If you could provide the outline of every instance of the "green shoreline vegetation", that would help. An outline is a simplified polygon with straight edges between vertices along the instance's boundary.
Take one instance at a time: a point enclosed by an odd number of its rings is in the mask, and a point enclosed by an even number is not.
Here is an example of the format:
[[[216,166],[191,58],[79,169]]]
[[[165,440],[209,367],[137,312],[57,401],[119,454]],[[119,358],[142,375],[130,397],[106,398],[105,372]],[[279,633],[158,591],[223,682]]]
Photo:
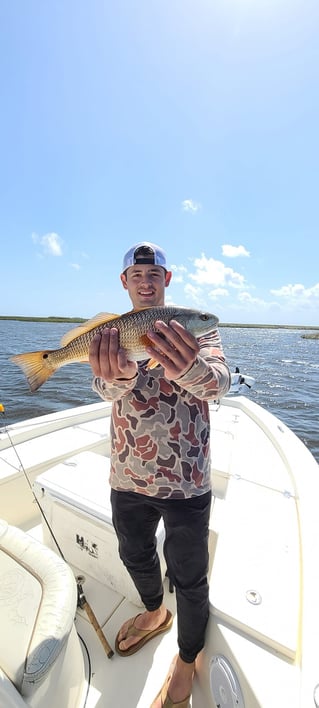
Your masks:
[[[10,316],[0,315],[0,320],[26,321],[35,322],[50,322],[59,323],[63,322],[68,323],[81,323],[87,321],[88,318],[72,317],[59,317],[55,316],[45,317],[18,316]]]
[[[228,323],[220,322],[219,327],[243,328],[274,329],[311,330],[313,331],[313,335],[306,334],[305,337],[310,338],[319,338],[319,326],[301,325],[286,325],[266,324]],[[0,320],[26,321],[33,322],[64,323],[84,323],[89,318],[71,317],[60,317],[56,316],[44,317],[40,317],[4,315],[0,315]]]

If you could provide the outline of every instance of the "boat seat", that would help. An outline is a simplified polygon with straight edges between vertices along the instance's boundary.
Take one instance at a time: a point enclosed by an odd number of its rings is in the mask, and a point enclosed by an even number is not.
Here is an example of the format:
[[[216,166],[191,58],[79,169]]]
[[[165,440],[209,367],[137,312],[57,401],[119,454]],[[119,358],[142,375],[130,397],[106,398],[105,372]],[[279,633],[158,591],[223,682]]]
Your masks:
[[[23,531],[10,525],[4,520],[0,521],[0,705],[35,708],[44,700],[47,708],[59,705],[78,706],[84,685],[84,665],[80,642],[75,630],[74,621],[77,603],[77,587],[72,571],[59,556]],[[69,703],[69,693],[72,693],[74,701]]]
[[[0,706],[4,708],[25,708],[26,704],[20,693],[17,690],[14,685],[0,667]]]

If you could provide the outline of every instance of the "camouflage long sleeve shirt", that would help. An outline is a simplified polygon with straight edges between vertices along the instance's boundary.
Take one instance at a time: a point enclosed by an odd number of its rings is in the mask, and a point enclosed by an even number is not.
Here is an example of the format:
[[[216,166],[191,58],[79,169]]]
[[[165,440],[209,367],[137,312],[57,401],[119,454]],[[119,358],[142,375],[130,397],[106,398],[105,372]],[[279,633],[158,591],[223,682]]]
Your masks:
[[[177,380],[166,380],[162,366],[150,370],[146,368],[147,361],[139,362],[137,376],[130,380],[120,380],[110,383],[96,376],[93,381],[93,389],[105,400],[112,401],[111,434],[111,463],[110,484],[113,489],[130,491],[160,498],[187,498],[204,494],[211,489],[210,466],[210,425],[208,401],[219,399],[229,391],[231,376],[224,356],[218,329],[199,339],[200,352],[191,368]]]

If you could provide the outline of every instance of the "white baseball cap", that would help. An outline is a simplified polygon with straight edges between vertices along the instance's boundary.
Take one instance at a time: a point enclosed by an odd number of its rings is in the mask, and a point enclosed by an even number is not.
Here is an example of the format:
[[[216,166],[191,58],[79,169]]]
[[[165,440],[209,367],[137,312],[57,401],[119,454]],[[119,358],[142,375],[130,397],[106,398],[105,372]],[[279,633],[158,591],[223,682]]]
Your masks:
[[[162,248],[150,242],[141,242],[136,244],[127,251],[123,259],[123,272],[129,267],[138,264],[151,264],[161,266],[165,269],[167,268],[166,263],[166,255]]]

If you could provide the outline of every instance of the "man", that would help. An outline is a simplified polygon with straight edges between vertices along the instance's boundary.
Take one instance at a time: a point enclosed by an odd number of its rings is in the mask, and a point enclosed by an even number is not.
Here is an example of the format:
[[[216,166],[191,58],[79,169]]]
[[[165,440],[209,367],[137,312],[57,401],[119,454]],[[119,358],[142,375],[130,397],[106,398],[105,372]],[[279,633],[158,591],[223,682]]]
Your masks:
[[[179,654],[174,660],[168,676],[160,692],[152,704],[153,708],[172,707],[186,708],[189,704],[197,654],[203,648],[209,612],[208,587],[208,528],[211,500],[209,424],[208,400],[221,398],[230,388],[230,372],[225,360],[217,330],[197,340],[175,320],[166,325],[161,321],[156,322],[157,332],[149,332],[150,345],[146,352],[160,364],[154,369],[147,369],[146,362],[129,362],[124,351],[119,348],[118,333],[115,328],[107,329],[93,340],[90,351],[90,361],[94,376],[93,387],[103,399],[113,401],[111,425],[111,497],[114,525],[119,541],[119,553],[136,586],[147,610],[124,623],[117,636],[115,649],[123,656],[132,654],[154,636],[170,628],[173,619],[163,604],[163,590],[160,566],[156,550],[156,528],[162,516],[165,528],[164,552],[169,577],[176,591]],[[173,275],[167,268],[165,252],[158,246],[146,241],[131,247],[124,257],[121,281],[131,300],[134,309],[164,305],[165,291]]]

